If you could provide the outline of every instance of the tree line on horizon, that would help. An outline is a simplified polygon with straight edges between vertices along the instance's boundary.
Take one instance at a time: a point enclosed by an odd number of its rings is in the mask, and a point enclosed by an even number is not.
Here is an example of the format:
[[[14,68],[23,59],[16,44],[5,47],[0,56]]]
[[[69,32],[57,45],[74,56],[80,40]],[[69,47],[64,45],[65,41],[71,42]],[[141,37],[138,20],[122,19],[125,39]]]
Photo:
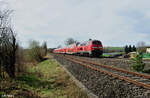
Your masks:
[[[130,46],[132,45],[126,45],[124,49],[125,53],[133,52],[146,53],[146,46],[149,46],[147,45],[146,44],[144,41],[140,41],[136,43],[138,44],[135,46],[136,45]]]
[[[130,52],[136,52],[137,49],[136,49],[135,45],[131,46],[132,45],[126,45],[124,49],[124,50],[126,54]]]

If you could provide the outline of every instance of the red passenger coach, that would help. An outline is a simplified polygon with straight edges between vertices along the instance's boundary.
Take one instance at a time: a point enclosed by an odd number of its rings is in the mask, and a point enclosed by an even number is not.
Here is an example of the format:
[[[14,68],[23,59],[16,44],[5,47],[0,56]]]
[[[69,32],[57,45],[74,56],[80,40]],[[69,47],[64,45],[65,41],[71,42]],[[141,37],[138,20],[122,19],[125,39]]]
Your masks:
[[[64,48],[55,49],[53,52],[55,53],[59,53],[74,54],[79,54],[83,55],[86,54],[90,56],[101,56],[103,52],[103,46],[101,42],[102,41],[96,40],[90,40],[88,41],[87,41],[83,43],[79,44],[75,43]]]
[[[77,44],[75,43],[73,44],[72,44],[66,47],[66,53],[69,54],[76,54],[77,52]]]
[[[53,53],[65,53],[65,49],[63,48],[57,48],[59,49],[54,49]]]

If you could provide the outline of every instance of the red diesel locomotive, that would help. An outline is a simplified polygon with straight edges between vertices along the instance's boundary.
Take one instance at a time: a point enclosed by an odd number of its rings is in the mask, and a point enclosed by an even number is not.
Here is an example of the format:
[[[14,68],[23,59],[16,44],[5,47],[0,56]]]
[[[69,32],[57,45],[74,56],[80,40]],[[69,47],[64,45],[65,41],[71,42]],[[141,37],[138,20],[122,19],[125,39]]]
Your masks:
[[[64,48],[55,49],[53,52],[55,53],[59,53],[72,54],[78,54],[82,55],[86,54],[90,56],[101,56],[103,52],[103,46],[101,42],[102,41],[96,40],[90,40],[85,42],[81,44],[79,44],[75,43]]]

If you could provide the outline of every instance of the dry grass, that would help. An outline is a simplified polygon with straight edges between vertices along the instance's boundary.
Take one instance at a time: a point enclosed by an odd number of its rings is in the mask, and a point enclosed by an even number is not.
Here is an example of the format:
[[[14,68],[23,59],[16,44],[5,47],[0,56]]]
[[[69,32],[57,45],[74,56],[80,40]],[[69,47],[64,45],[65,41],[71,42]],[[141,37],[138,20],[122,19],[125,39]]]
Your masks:
[[[25,72],[21,74],[15,79],[13,80],[9,79],[1,80],[0,85],[0,95],[7,94],[13,95],[17,98],[19,97],[24,98],[30,97],[31,98],[45,97],[48,98],[88,98],[86,94],[79,88],[78,88],[72,80],[66,73],[60,65],[54,60],[48,56],[49,59],[46,60],[37,65],[36,66],[28,63],[28,65],[26,74]]]

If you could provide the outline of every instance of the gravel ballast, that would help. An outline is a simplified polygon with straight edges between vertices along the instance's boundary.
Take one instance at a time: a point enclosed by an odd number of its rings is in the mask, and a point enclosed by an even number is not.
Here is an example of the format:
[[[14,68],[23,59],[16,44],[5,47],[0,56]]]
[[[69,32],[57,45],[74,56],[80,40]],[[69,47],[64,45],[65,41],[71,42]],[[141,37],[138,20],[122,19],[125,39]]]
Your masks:
[[[150,98],[150,96],[148,96],[150,91],[141,87],[137,87],[136,85],[132,84],[126,82],[112,77],[96,71],[91,70],[86,67],[79,64],[74,63],[65,59],[66,58],[59,57],[54,54],[52,54],[55,59],[60,63],[68,70],[73,74],[75,78],[79,80],[84,85],[92,92],[100,98]]]
[[[93,57],[93,58],[82,56],[75,56],[73,57],[79,58],[85,60],[91,61],[102,64],[107,65],[108,65],[120,68],[127,69],[125,70],[130,70],[130,66],[132,61],[131,59],[123,58],[118,59],[120,58],[97,58]],[[145,61],[144,59],[144,63],[147,64],[145,66],[145,70],[146,70],[150,69],[150,61]]]

